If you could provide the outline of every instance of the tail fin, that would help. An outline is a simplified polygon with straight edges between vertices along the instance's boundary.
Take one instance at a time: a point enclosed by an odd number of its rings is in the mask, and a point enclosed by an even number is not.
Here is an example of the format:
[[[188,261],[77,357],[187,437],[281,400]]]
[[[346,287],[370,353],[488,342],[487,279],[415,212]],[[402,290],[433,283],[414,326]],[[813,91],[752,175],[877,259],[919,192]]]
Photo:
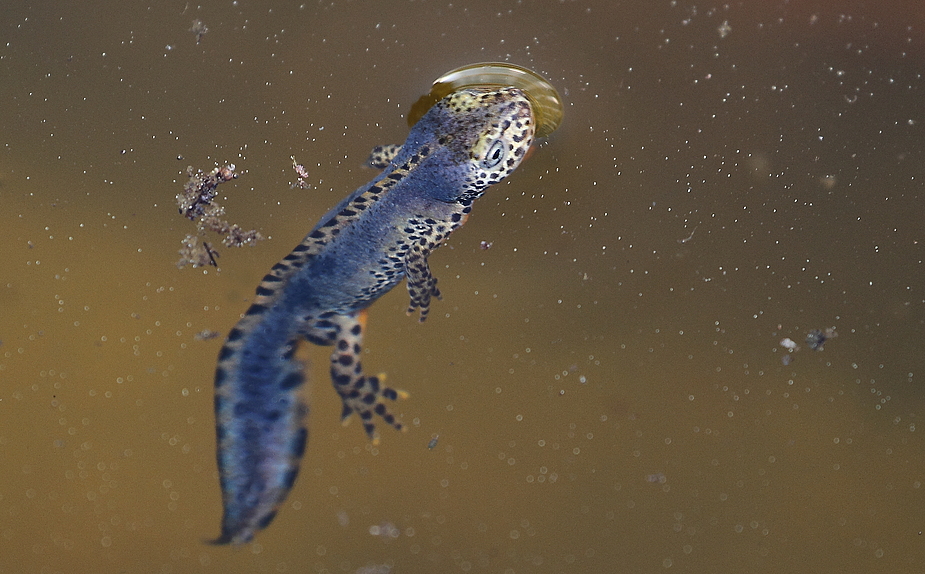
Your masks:
[[[214,544],[239,544],[249,542],[256,532],[264,528],[272,521],[295,481],[308,436],[304,423],[309,409],[301,402],[298,391],[304,380],[304,365],[293,356],[297,338],[292,332],[285,317],[262,305],[253,305],[228,336],[219,356],[215,379],[215,402],[218,462],[224,509],[221,534]]]

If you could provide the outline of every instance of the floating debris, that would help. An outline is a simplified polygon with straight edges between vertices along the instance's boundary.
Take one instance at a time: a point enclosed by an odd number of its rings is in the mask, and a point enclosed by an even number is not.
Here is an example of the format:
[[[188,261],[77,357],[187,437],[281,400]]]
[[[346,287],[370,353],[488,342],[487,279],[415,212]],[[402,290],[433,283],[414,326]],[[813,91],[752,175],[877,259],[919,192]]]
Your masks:
[[[684,244],[693,239],[694,235],[696,231],[699,226],[699,224],[693,228],[693,229],[690,235],[684,238],[676,240],[679,244]]]
[[[805,343],[811,350],[818,351],[822,351],[826,341],[837,336],[834,326],[823,330],[815,329],[810,331],[806,336]],[[788,337],[784,337],[778,344],[788,352],[781,357],[781,361],[784,366],[790,365],[794,358],[794,353],[800,351],[800,347],[795,341]]]
[[[218,268],[217,259],[219,256],[218,252],[213,249],[211,244],[205,241],[198,235],[188,234],[181,242],[183,246],[179,251],[181,258],[177,263],[178,269],[190,264],[194,268],[202,267],[208,265]]]
[[[431,450],[437,446],[439,438],[439,434],[434,434],[429,442],[427,446],[428,449]]]
[[[398,538],[401,534],[400,529],[392,523],[388,521],[384,521],[377,525],[371,525],[369,528],[369,533],[374,536],[377,536],[385,540]]]
[[[830,339],[837,337],[837,334],[834,327],[823,330],[815,329],[809,332],[806,337],[806,343],[809,348],[815,351],[822,351],[826,342]]]
[[[194,335],[194,339],[198,341],[210,340],[218,337],[222,334],[219,332],[206,329]]]
[[[291,189],[308,189],[311,187],[307,180],[309,174],[306,168],[302,164],[298,163],[294,156],[290,156],[293,168],[296,172],[298,176],[298,180],[291,185]]]
[[[789,338],[785,338],[780,341],[780,346],[786,349],[791,350],[798,350],[799,348],[796,342]]]
[[[236,178],[234,163],[221,167],[217,167],[207,174],[188,165],[187,169],[188,181],[184,187],[183,193],[177,195],[177,202],[181,214],[193,221],[206,215],[206,211],[210,210],[209,215],[215,215],[215,211],[223,209],[212,201],[217,194],[216,189],[218,185]]]
[[[485,250],[491,249],[492,245],[493,247],[493,242],[485,241],[484,240],[480,242],[480,249]]]
[[[230,247],[239,247],[245,245],[253,245],[264,237],[255,230],[244,231],[240,226],[228,222],[222,218],[225,213],[224,208],[214,201],[217,194],[216,189],[220,184],[237,178],[234,163],[223,166],[218,166],[207,174],[190,166],[186,169],[189,179],[181,193],[175,198],[181,214],[196,223],[197,233],[187,235],[182,241],[183,246],[179,251],[181,258],[177,263],[178,269],[190,265],[195,268],[207,265],[217,267],[218,252],[202,238],[208,230],[225,236],[222,241],[223,245]]]
[[[197,19],[192,22],[192,25],[188,32],[193,32],[196,37],[196,43],[199,44],[204,36],[208,31],[208,28],[201,20]]]
[[[797,343],[788,337],[780,340],[780,346],[788,350],[788,353],[784,355],[781,359],[781,361],[784,366],[788,366],[792,362],[793,358],[792,353],[799,351],[800,348]]]

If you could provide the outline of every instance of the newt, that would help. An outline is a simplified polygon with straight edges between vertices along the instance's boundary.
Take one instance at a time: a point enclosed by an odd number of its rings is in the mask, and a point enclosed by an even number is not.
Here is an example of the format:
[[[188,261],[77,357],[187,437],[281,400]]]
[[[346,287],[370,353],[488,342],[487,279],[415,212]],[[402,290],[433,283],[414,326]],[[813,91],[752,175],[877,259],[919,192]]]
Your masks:
[[[404,396],[375,376],[366,375],[360,363],[368,306],[405,279],[410,297],[408,315],[418,310],[424,322],[432,300],[441,297],[427,257],[465,222],[476,198],[517,169],[534,139],[535,115],[522,89],[510,88],[466,88],[441,99],[413,126],[403,146],[377,147],[370,162],[383,171],[332,208],[295,248],[269,271],[260,283],[250,308],[228,335],[218,356],[214,382],[218,464],[223,503],[221,533],[215,544],[245,544],[270,523],[295,482],[308,439],[308,407],[298,398],[305,366],[294,356],[297,344],[303,339],[320,346],[333,346],[329,375],[343,403],[342,419],[357,413],[369,438],[377,440],[374,419],[378,417],[397,430],[403,427],[385,404]]]

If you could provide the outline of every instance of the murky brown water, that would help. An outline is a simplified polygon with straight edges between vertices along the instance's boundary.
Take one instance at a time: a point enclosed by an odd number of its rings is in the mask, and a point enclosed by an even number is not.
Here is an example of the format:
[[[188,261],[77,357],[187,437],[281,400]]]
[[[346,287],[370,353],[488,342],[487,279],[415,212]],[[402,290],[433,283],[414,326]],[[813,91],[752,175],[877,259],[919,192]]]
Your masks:
[[[0,572],[925,572],[925,412],[923,176],[925,17],[917,3],[771,2],[708,4],[680,1],[618,3],[602,1],[578,3],[399,3],[389,8],[362,2],[172,4],[157,6],[7,2],[0,9],[0,193],[4,233],[0,274]],[[565,123],[514,176],[482,198],[468,224],[431,260],[444,294],[424,326],[405,316],[403,287],[372,308],[366,364],[412,395],[398,407],[411,432],[389,433],[373,448],[358,425],[339,426],[339,403],[324,373],[327,351],[315,348],[312,435],[302,475],[276,521],[251,546],[235,549],[205,545],[218,531],[221,508],[214,456],[211,379],[220,339],[196,340],[201,330],[228,332],[262,276],[339,199],[374,175],[360,165],[373,144],[403,141],[405,111],[438,75],[460,64],[503,59],[540,70],[567,100]],[[180,240],[193,229],[173,205],[188,163],[204,169],[229,160],[245,175],[220,189],[230,219],[271,237],[253,249],[222,249],[221,272],[175,268]],[[291,154],[308,167],[313,190],[292,190]],[[817,352],[803,342],[808,331],[834,327],[838,335]],[[209,26],[199,45],[189,29],[197,18]],[[787,337],[802,347],[791,353],[779,344]]]

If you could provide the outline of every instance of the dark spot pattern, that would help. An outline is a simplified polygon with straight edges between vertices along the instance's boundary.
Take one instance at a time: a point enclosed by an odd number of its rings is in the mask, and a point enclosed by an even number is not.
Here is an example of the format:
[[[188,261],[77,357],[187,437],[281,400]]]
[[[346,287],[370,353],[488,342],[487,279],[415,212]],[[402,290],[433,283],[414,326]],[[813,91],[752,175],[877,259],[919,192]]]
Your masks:
[[[283,378],[279,385],[281,391],[287,392],[298,387],[302,384],[304,379],[302,373],[298,372],[293,372]]]

